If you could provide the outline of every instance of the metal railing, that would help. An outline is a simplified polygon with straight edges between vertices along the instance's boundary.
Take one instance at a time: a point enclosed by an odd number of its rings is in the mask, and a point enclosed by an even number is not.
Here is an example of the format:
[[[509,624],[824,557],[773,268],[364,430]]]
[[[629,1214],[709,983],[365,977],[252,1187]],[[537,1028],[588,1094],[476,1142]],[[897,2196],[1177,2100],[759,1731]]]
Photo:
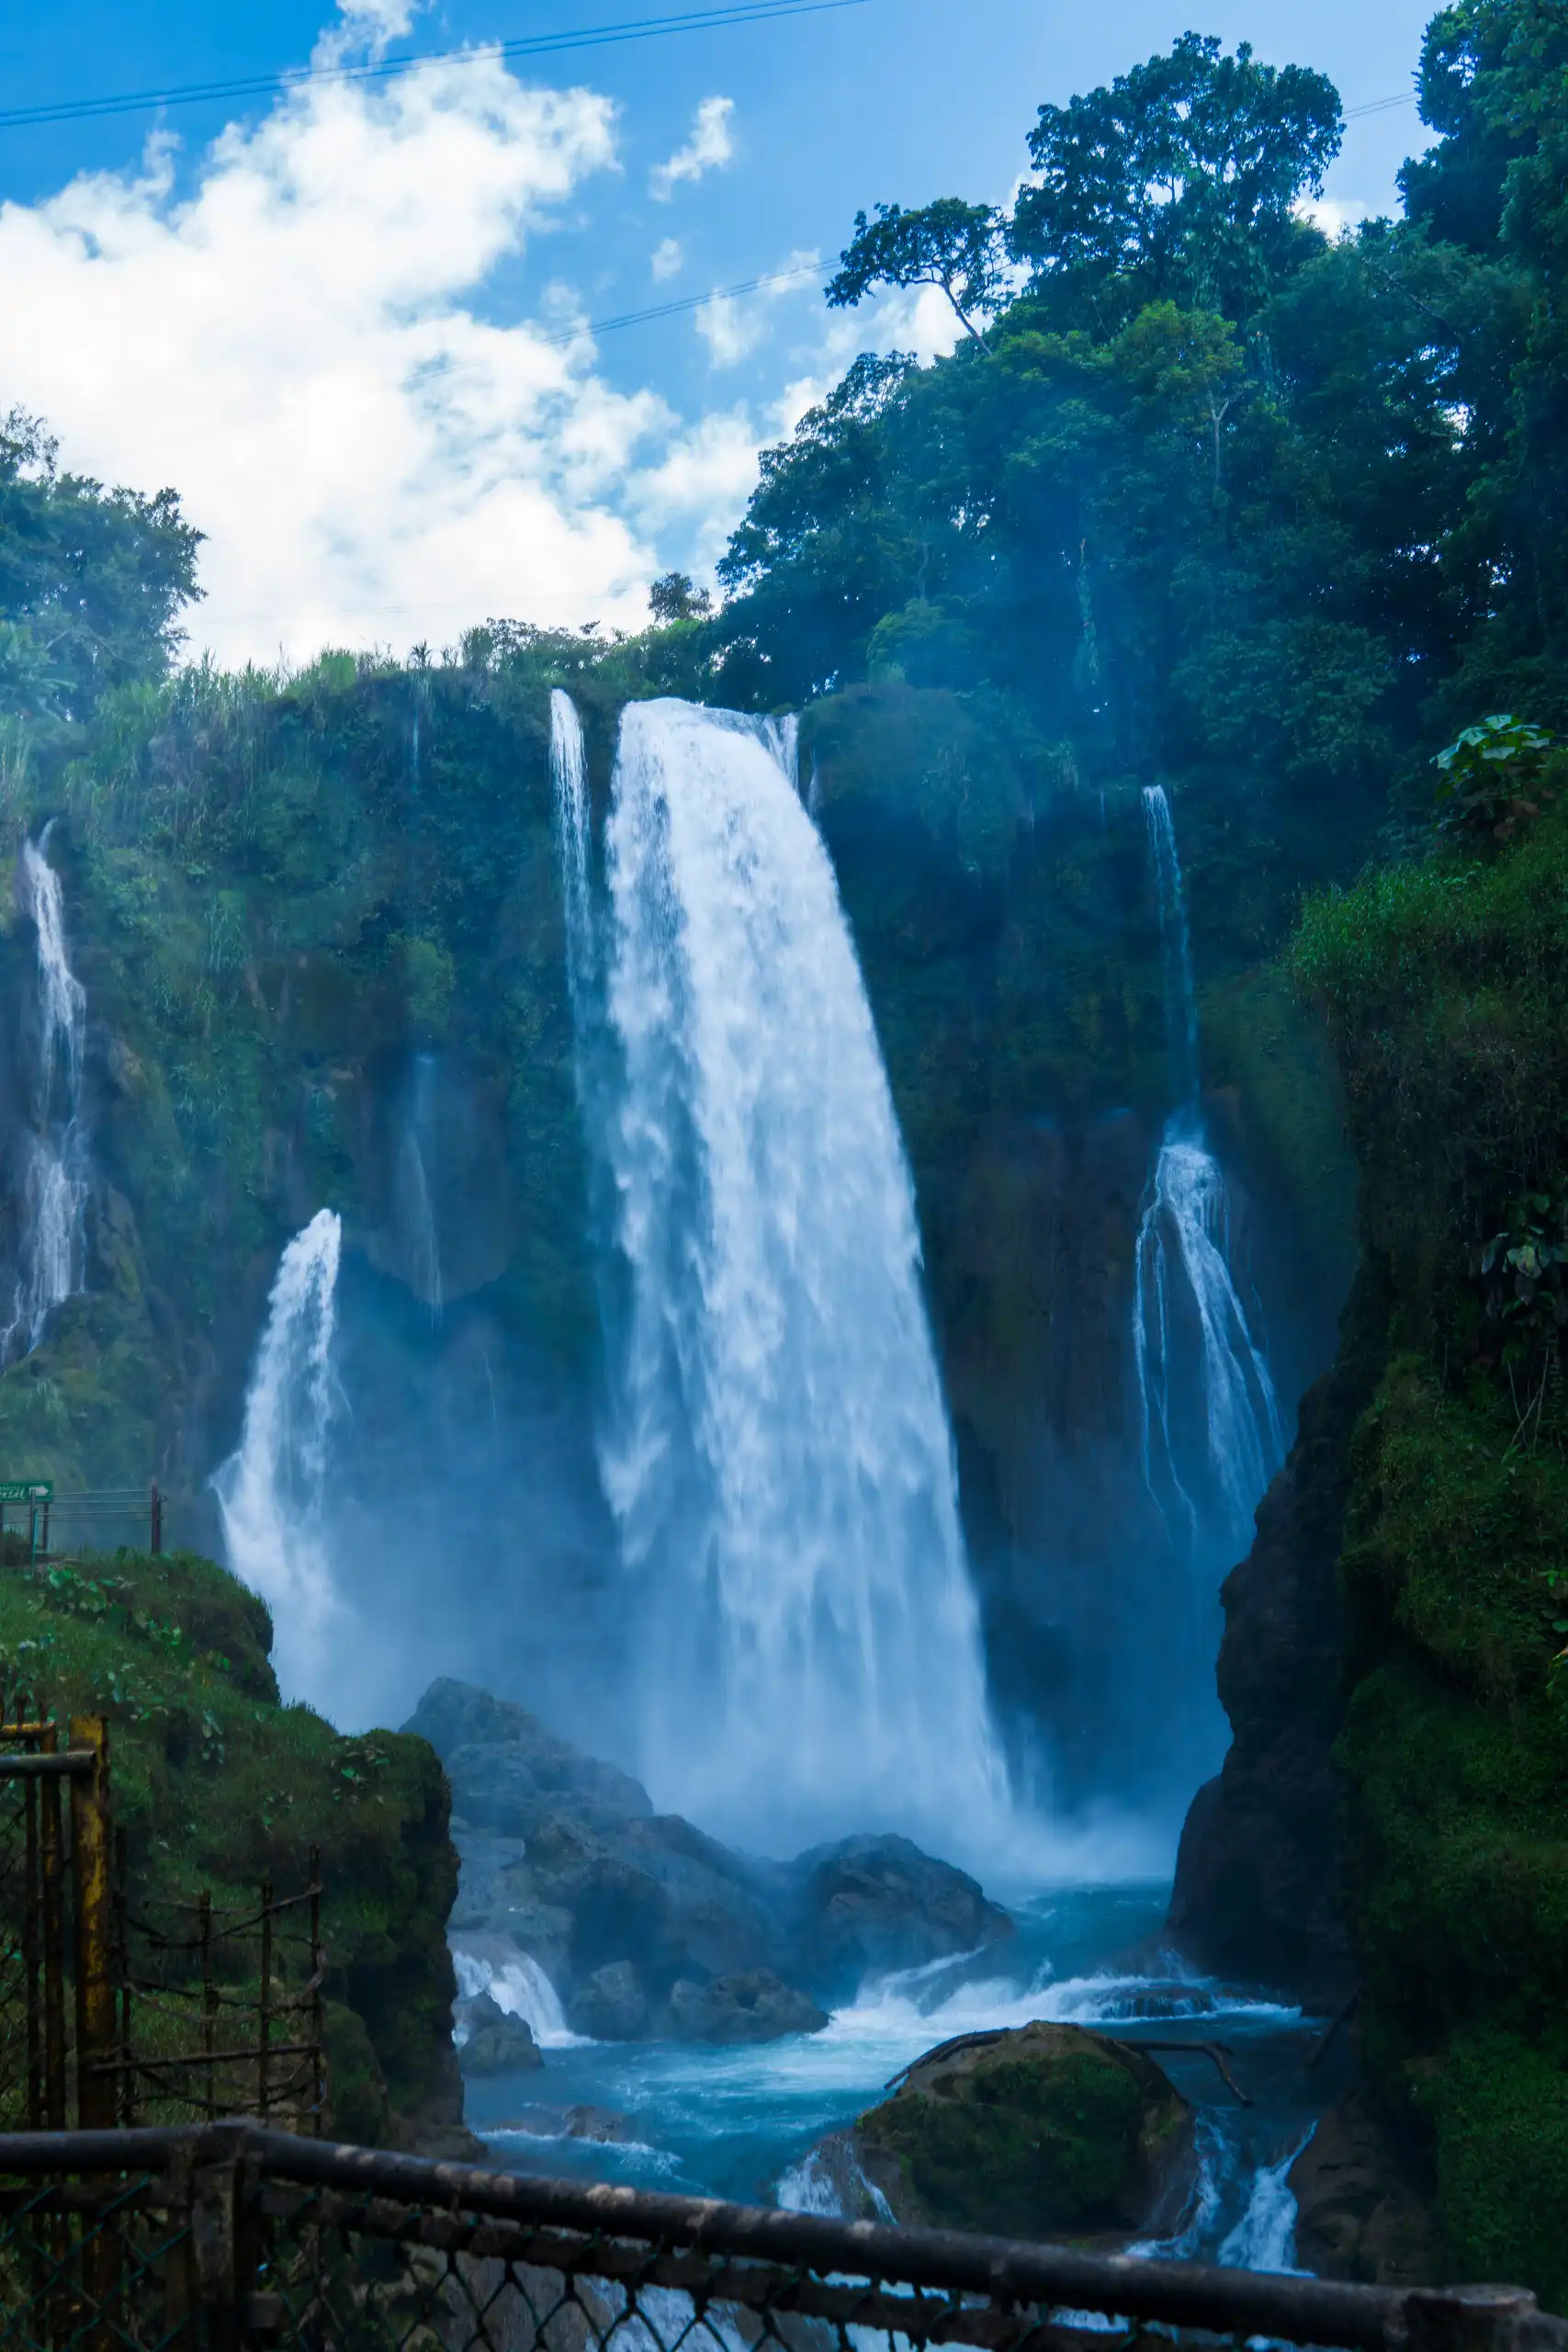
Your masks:
[[[0,1552],[5,1535],[26,1538],[29,1560],[68,1557],[84,1551],[106,1552],[119,1544],[157,1554],[163,1550],[164,1498],[157,1482],[137,1487],[55,1490],[51,1482],[0,1481],[9,1491],[0,1494]]]
[[[1397,2290],[1077,2251],[1069,2247],[857,2222],[625,2188],[507,2175],[311,2141],[241,2123],[200,2128],[0,2135],[0,2346],[18,2352],[239,2352],[239,2346],[288,2345],[322,2352],[919,2352],[926,2346],[975,2346],[978,2352],[1059,2352],[1134,2343],[1149,2329],[1366,2352],[1568,2352],[1568,2324],[1540,2312],[1529,2292],[1504,2287]]]

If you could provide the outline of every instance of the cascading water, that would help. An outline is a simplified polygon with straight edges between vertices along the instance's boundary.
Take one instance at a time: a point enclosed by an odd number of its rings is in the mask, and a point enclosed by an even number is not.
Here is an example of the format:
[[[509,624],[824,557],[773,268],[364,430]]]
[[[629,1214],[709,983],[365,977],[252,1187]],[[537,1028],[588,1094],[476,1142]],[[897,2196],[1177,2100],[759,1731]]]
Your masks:
[[[921,1293],[912,1187],[872,1019],[829,857],[795,787],[793,729],[671,700],[630,705],[623,717],[606,846],[610,921],[604,1004],[619,1069],[592,1138],[613,1177],[619,1295],[612,1419],[601,1461],[635,1604],[641,1768],[660,1798],[729,1833],[784,1846],[854,1828],[908,1828],[969,1852],[998,1837],[1006,1811],[1005,1778],[989,1716],[976,1611],[959,1526],[953,1452]],[[574,989],[591,980],[586,813],[571,726],[557,702],[557,782]]]
[[[394,1211],[402,1239],[411,1286],[429,1308],[433,1328],[441,1322],[444,1306],[442,1270],[438,1233],[430,1187],[426,1151],[432,1138],[436,1064],[432,1053],[416,1054],[402,1120],[393,1173]]]
[[[285,1698],[324,1704],[332,1684],[325,1638],[343,1612],[328,1555],[323,1521],[331,1430],[340,1407],[332,1358],[341,1244],[341,1219],[325,1208],[285,1247],[270,1295],[268,1312],[246,1396],[240,1444],[213,1477],[230,1567],[266,1601],[274,1615],[276,1671]]]
[[[1283,1428],[1268,1360],[1238,1287],[1233,1259],[1230,1208],[1224,1174],[1206,1140],[1198,1098],[1198,1023],[1182,880],[1170,808],[1163,786],[1145,787],[1144,802],[1158,890],[1169,1024],[1183,1099],[1165,1131],[1139,1231],[1135,1271],[1134,1351],[1141,1397],[1144,1475],[1174,1537],[1189,1555],[1231,1562],[1248,1539],[1253,1511],[1284,1454]]]
[[[0,1362],[14,1360],[38,1345],[51,1310],[83,1286],[84,1215],[88,1193],[85,1144],[79,1115],[86,995],[71,969],[66,950],[61,879],[47,861],[48,827],[38,842],[23,841],[17,869],[17,896],[38,935],[36,1025],[26,1054],[27,1124],[19,1141],[20,1159],[16,1180],[19,1211],[13,1310],[0,1339]]]

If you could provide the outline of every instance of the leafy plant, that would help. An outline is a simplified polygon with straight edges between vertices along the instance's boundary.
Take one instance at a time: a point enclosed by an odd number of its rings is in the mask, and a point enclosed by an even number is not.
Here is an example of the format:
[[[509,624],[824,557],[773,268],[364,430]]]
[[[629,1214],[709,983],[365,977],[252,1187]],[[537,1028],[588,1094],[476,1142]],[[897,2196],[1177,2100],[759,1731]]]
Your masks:
[[[1504,714],[1488,717],[1465,730],[1435,759],[1441,776],[1437,792],[1439,830],[1468,840],[1484,836],[1506,841],[1524,823],[1535,819],[1555,788],[1545,782],[1541,773],[1545,754],[1553,748],[1553,737],[1530,722]]]

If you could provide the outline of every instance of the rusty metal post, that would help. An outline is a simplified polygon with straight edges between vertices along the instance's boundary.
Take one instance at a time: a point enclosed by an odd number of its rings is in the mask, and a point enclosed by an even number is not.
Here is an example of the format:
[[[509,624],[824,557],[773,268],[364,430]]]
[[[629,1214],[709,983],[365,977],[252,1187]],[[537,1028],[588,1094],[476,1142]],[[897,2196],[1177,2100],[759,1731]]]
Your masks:
[[[51,1774],[39,1782],[39,1898],[43,1976],[43,2078],[45,2127],[55,2132],[67,2128],[66,2046],[64,1982],[63,1845],[60,1780]],[[58,1727],[45,1724],[39,1736],[39,1749],[48,1756],[58,1752]]]
[[[72,1716],[70,1723],[72,1746],[93,1752],[94,1770],[73,1775],[71,1788],[76,1919],[77,2098],[79,2127],[83,2129],[113,2128],[118,2119],[115,2068],[117,2025],[113,1958],[115,1942],[107,1723],[102,1716]]]
[[[270,2100],[270,2076],[271,1983],[273,1954],[273,1884],[269,1875],[261,1884],[261,1973],[258,2045],[257,2112],[264,2121],[268,2119]]]
[[[150,1501],[150,1529],[151,1551],[154,1555],[161,1555],[163,1544],[163,1510],[161,1494],[158,1483],[155,1479],[152,1484]]]

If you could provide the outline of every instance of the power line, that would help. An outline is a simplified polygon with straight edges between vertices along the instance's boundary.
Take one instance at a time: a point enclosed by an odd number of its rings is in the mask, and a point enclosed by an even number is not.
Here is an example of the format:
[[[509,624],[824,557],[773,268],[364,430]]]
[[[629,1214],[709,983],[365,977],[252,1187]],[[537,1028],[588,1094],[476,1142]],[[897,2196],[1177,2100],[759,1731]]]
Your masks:
[[[116,116],[135,111],[277,94],[308,85],[382,80],[438,64],[524,59],[698,30],[739,26],[866,5],[866,0],[734,0],[731,5],[468,47],[338,67],[287,69],[273,74],[0,110],[0,130]]]
[[[678,299],[584,324],[549,335],[535,338],[546,347],[563,347],[587,335],[598,335],[644,322],[692,311],[716,300],[727,300],[818,275],[822,265],[815,262],[700,294]]]
[[[1364,118],[1415,103],[1416,95],[1413,90],[1392,95],[1344,109],[1345,119]]]

